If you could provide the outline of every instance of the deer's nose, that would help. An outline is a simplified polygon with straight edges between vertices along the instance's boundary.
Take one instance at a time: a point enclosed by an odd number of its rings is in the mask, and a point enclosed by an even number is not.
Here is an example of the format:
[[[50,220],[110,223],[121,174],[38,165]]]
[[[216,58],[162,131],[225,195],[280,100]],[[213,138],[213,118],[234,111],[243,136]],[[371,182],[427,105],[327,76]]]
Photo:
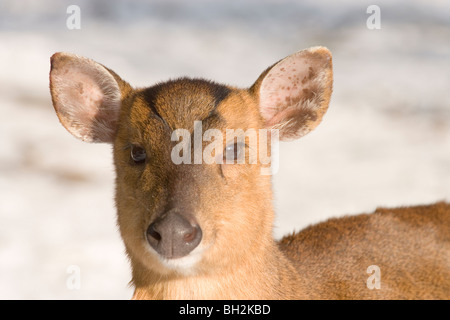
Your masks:
[[[175,211],[171,210],[157,219],[148,226],[147,233],[147,239],[152,248],[163,257],[169,259],[179,258],[188,255],[200,242],[202,238],[202,231],[199,225],[195,222],[191,222],[182,215]]]

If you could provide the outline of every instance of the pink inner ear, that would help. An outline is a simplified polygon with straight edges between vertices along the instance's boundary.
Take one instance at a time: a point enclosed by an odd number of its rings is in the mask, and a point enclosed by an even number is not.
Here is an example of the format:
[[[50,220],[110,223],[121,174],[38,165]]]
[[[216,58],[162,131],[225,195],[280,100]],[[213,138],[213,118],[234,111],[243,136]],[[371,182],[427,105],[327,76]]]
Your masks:
[[[79,121],[83,123],[92,123],[94,120],[99,108],[104,100],[104,95],[99,86],[95,83],[91,77],[77,70],[71,73],[71,76],[69,86],[66,93],[68,99],[77,104],[73,109],[74,112]]]
[[[100,88],[96,83],[92,81],[92,78],[80,72],[76,72],[72,74],[72,80],[76,85],[74,86],[80,96],[81,101],[80,101],[83,105],[90,106],[97,106],[101,105],[104,98],[104,95]],[[96,114],[92,111],[92,117]],[[92,110],[95,110],[95,108],[88,108]]]
[[[66,128],[70,132],[75,136],[87,142],[112,142],[115,133],[117,120],[120,108],[120,91],[117,83],[114,78],[104,67],[89,59],[65,54],[59,54],[52,60],[51,81],[51,87],[54,104],[57,113],[62,123]]]
[[[260,112],[268,127],[280,130],[280,139],[285,141],[301,137],[316,127],[327,109],[332,87],[332,75],[331,54],[325,47],[316,47],[298,52],[282,60],[273,66],[265,75],[260,85],[259,94]]]
[[[273,67],[263,81],[260,90],[260,111],[262,115],[266,120],[268,125],[272,125],[281,120],[284,112],[288,112],[290,107],[294,108],[298,107],[298,103],[302,100],[310,98],[315,92],[311,90],[317,85],[311,83],[316,76],[316,72],[309,60],[301,58],[295,59],[290,58],[283,60]]]

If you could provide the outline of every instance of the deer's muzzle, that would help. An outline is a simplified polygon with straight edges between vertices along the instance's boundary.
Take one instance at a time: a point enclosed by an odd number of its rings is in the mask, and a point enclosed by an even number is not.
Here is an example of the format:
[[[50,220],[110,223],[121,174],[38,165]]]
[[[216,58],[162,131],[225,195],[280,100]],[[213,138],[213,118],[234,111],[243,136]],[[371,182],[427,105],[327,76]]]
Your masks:
[[[199,225],[195,221],[189,220],[175,210],[170,210],[153,221],[149,226],[147,230],[147,240],[153,249],[164,258],[169,259],[181,258],[187,255],[198,246],[202,238],[202,231]]]

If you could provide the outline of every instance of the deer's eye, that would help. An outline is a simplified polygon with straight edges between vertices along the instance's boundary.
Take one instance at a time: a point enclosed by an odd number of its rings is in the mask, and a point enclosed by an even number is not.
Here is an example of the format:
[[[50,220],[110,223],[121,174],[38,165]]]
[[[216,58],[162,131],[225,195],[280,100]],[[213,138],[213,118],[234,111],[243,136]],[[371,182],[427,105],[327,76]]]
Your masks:
[[[143,164],[145,161],[147,156],[146,153],[145,149],[141,147],[133,145],[132,147],[131,145],[131,158],[135,164]]]
[[[224,157],[224,163],[236,163],[237,161],[244,160],[242,159],[245,155],[245,144],[243,143],[233,143],[235,144],[230,144],[225,147],[223,155]]]

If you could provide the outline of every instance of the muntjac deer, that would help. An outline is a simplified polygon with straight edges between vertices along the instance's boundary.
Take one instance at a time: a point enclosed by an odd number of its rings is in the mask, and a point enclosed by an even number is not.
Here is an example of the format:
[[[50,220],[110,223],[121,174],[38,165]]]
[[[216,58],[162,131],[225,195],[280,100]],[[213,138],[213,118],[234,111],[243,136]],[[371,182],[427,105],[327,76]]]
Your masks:
[[[442,202],[434,205],[392,209],[378,209],[374,213],[329,220],[288,236],[277,242],[272,235],[274,213],[272,201],[271,176],[264,169],[269,169],[272,141],[297,139],[315,128],[320,122],[328,107],[332,90],[332,55],[325,47],[314,47],[294,53],[266,69],[251,87],[243,89],[199,79],[181,78],[138,89],[132,87],[111,70],[92,60],[69,53],[55,53],[51,59],[50,86],[53,104],[62,125],[77,138],[89,142],[112,143],[116,176],[116,192],[117,220],[132,268],[132,283],[135,288],[133,299],[450,299],[450,205]],[[266,148],[265,153],[253,151]]]

